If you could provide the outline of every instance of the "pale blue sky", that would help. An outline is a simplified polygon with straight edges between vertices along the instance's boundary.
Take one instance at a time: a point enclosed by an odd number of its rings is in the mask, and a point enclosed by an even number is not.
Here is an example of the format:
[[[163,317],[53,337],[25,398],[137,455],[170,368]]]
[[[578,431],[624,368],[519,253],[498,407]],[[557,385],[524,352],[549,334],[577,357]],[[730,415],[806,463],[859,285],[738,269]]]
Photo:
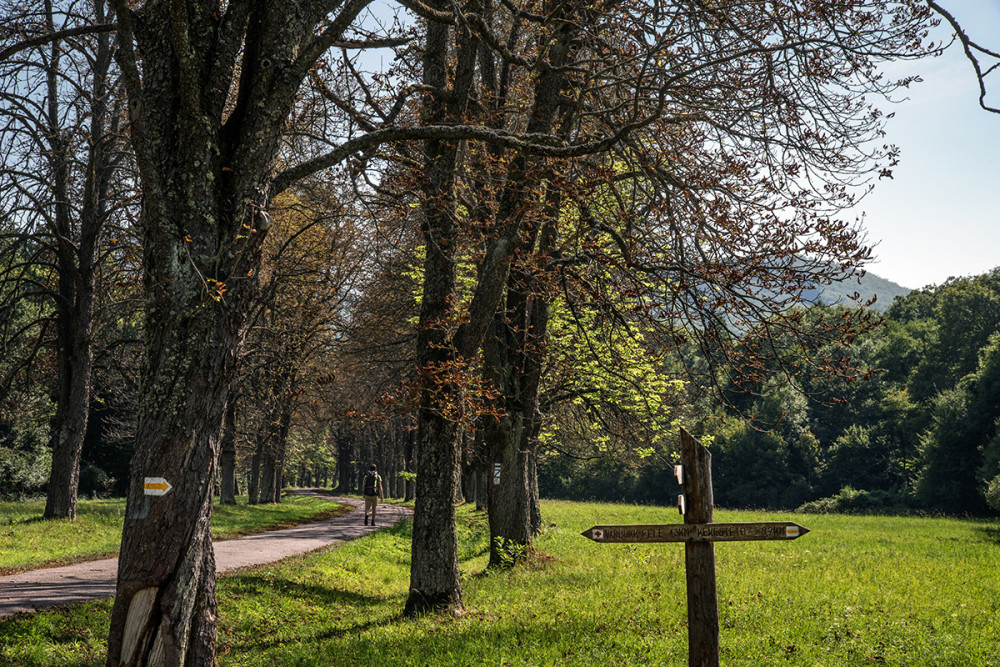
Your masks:
[[[882,180],[858,208],[866,212],[864,225],[870,241],[876,244],[876,262],[868,266],[869,271],[907,287],[918,288],[943,282],[952,276],[977,275],[1000,265],[1000,115],[986,112],[978,106],[978,85],[970,65],[957,44],[941,57],[892,67],[891,74],[918,72],[924,80],[909,91],[908,99],[890,108],[896,114],[887,125],[887,140],[902,149],[901,162],[894,170],[893,180]],[[994,50],[1000,50],[1000,0],[940,0],[965,25],[971,37]],[[1000,106],[1000,70],[992,75],[996,92],[992,97],[994,106]],[[936,36],[947,38],[952,32],[942,27]]]

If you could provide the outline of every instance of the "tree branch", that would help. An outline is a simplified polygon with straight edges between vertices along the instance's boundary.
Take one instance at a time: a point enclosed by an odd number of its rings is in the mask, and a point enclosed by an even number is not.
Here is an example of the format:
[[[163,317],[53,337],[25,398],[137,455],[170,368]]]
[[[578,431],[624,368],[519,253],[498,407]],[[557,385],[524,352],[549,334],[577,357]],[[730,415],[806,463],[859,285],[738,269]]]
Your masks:
[[[984,110],[994,113],[1000,114],[1000,108],[988,105],[985,100],[987,91],[984,78],[999,66],[1000,62],[991,66],[984,71],[975,53],[977,53],[991,57],[1000,61],[1000,54],[983,47],[970,39],[965,31],[954,16],[934,0],[927,0],[928,6],[944,18],[952,27],[955,31],[956,37],[962,45],[967,58],[973,66],[976,74],[980,90],[979,103]]]
[[[24,50],[48,44],[55,41],[81,35],[102,33],[115,31],[119,28],[117,23],[99,25],[83,26],[57,31],[32,38],[16,43],[0,51],[0,62]]]

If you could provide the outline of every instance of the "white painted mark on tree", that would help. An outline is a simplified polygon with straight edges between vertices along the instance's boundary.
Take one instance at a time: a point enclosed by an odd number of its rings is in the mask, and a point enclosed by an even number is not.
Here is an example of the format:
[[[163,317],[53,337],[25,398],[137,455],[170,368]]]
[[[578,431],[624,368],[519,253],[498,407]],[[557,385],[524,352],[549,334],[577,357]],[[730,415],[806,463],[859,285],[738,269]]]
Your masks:
[[[501,463],[495,463],[494,469],[493,484],[496,485],[500,485],[501,467]]]

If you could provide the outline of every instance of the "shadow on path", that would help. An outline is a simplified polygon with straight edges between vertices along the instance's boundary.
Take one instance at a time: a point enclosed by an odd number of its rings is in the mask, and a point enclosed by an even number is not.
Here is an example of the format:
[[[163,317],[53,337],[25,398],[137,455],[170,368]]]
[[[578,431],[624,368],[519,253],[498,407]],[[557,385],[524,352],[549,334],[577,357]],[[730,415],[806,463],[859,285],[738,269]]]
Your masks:
[[[332,519],[215,543],[216,567],[219,574],[245,567],[267,564],[324,547],[360,538],[376,530],[393,525],[412,516],[411,508],[390,504],[380,504],[378,511],[380,526],[364,526],[361,499],[323,495],[328,499],[351,506],[353,511]],[[63,567],[39,569],[0,578],[0,618],[111,596],[115,593],[117,573],[117,558],[75,564]]]

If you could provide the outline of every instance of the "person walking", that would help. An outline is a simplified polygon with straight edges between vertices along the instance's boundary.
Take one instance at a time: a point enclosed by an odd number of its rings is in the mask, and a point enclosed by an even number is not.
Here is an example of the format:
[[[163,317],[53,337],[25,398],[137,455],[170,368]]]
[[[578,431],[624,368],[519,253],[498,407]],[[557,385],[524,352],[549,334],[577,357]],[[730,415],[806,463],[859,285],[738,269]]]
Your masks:
[[[372,463],[366,473],[362,483],[362,493],[364,498],[365,508],[365,525],[367,526],[369,522],[369,512],[371,516],[371,525],[375,526],[375,520],[376,510],[379,499],[384,499],[382,480],[378,473],[376,464]]]

